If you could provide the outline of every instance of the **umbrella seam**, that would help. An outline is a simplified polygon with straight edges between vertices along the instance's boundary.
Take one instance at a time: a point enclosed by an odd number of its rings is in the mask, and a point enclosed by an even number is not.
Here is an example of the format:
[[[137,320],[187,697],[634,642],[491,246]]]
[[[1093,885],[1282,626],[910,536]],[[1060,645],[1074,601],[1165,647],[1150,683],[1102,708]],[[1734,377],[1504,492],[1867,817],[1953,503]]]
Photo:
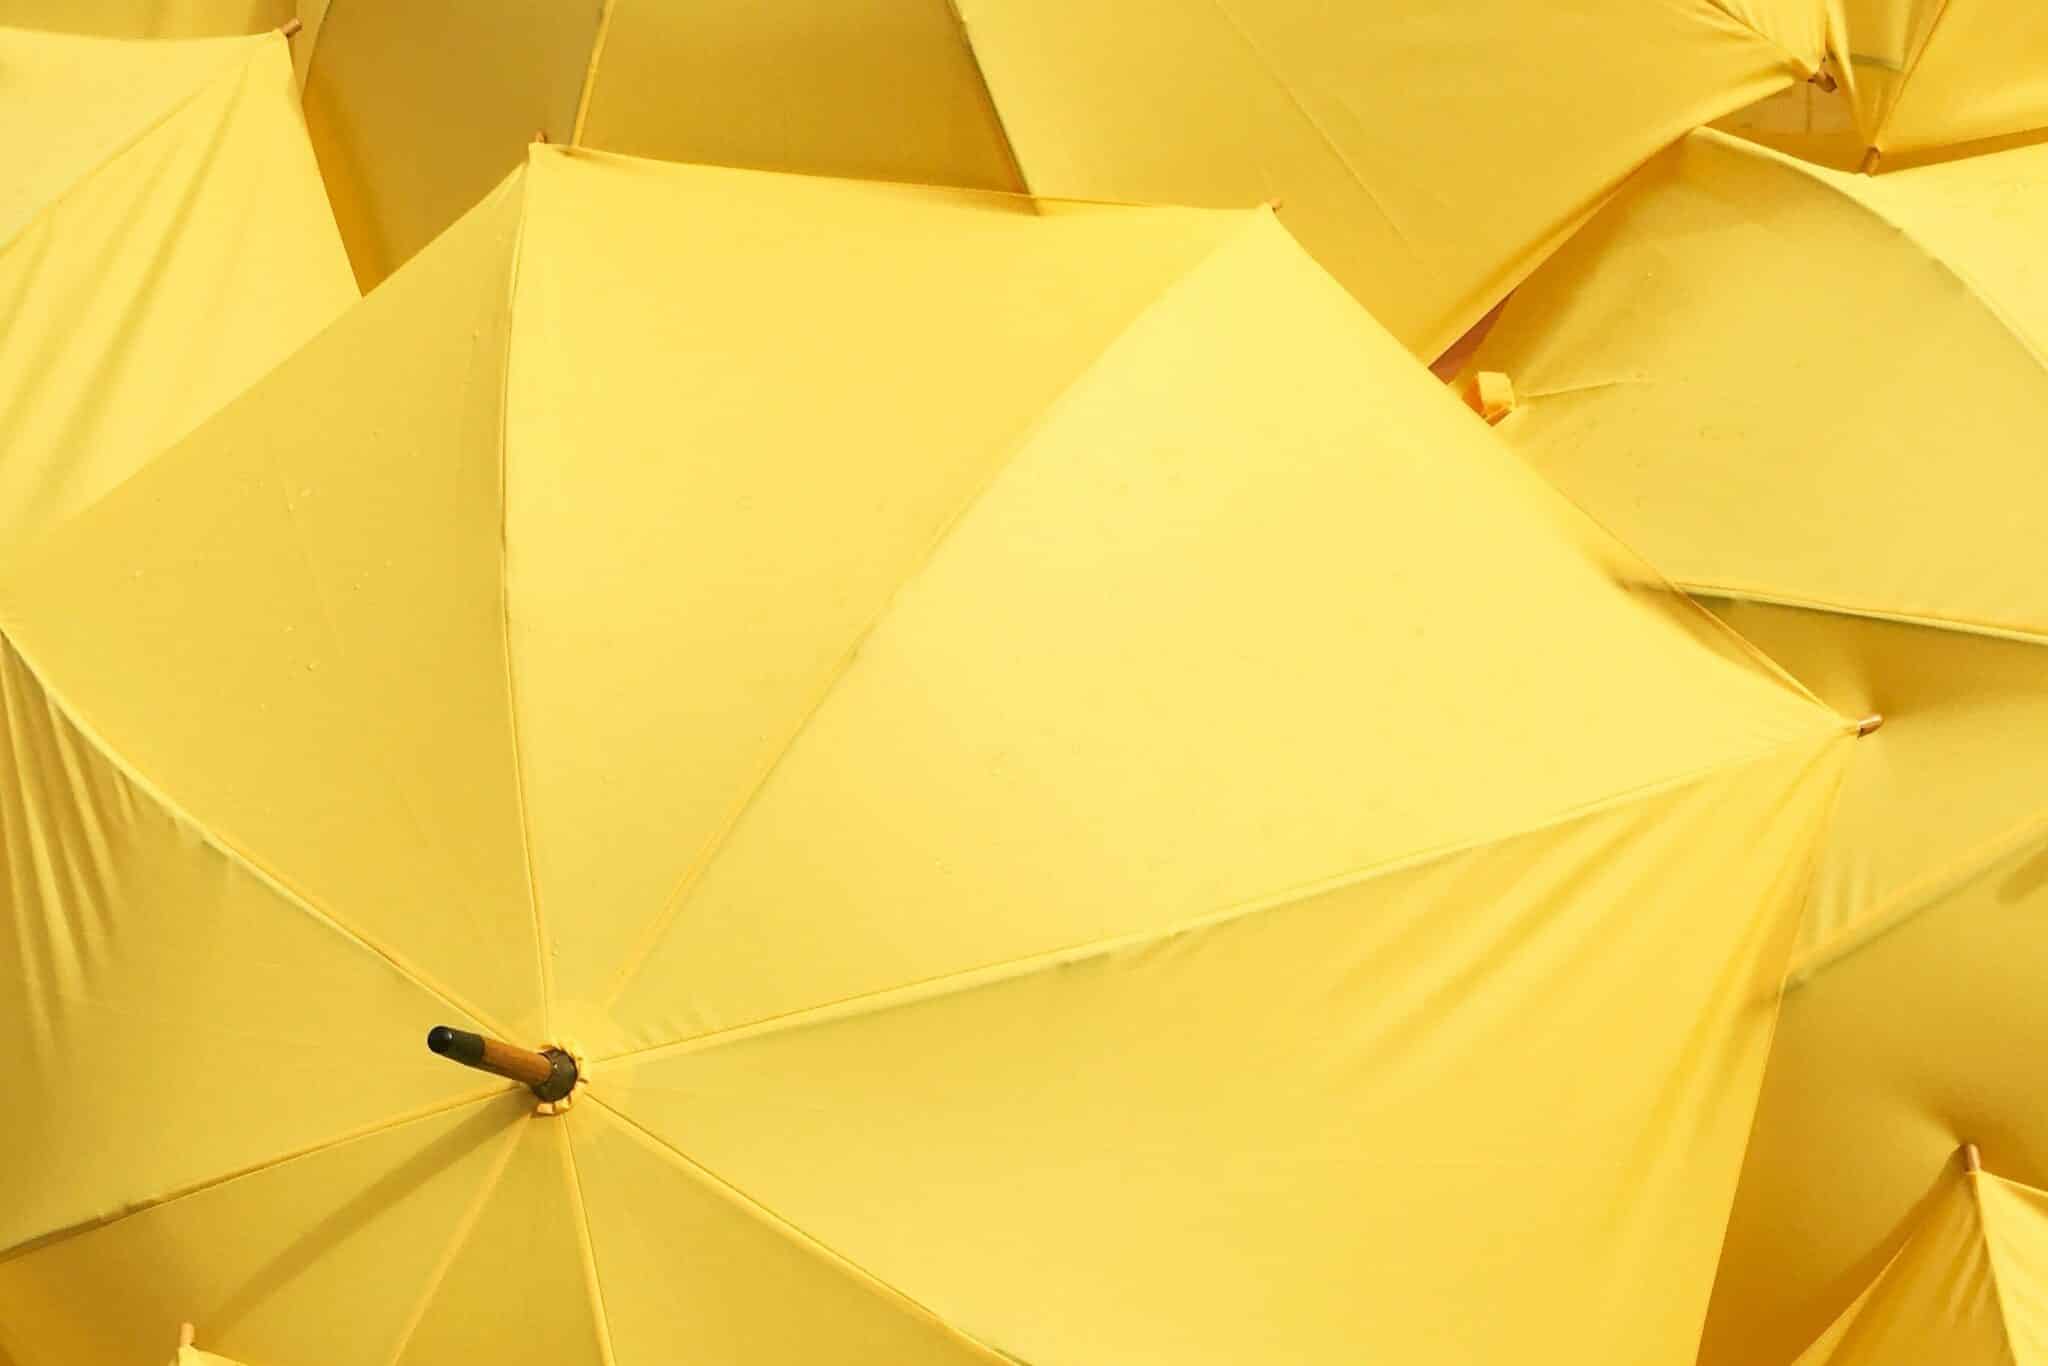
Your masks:
[[[1977,1215],[1979,1235],[1984,1247],[1994,1303],[1997,1309],[2008,1360],[2016,1364],[2019,1357],[2013,1345],[2017,1337],[2001,1273],[2000,1258],[1991,1231],[1990,1217],[1983,1198],[1983,1182],[1997,1178],[1988,1172],[1979,1171],[1963,1175]]]
[[[1882,140],[1907,92],[1910,85],[1943,20],[1949,12],[1949,0],[1940,0],[1940,5],[1921,36],[1920,43],[1902,65],[1897,79],[1890,89],[1891,98],[1872,129],[1868,140],[1869,150],[1883,153]]]
[[[513,674],[513,640],[509,561],[510,478],[509,459],[510,402],[518,325],[517,296],[524,255],[527,224],[532,205],[531,182],[535,171],[532,149],[523,168],[517,229],[511,248],[505,301],[506,323],[496,416],[499,520],[497,575],[503,650],[503,666],[514,783],[535,948],[543,1030],[551,1032],[554,994],[550,939],[543,918],[528,797],[528,787],[517,690]]]
[[[1815,737],[1800,737],[1587,802],[1507,830],[1370,864],[1165,925],[1095,938],[881,988],[680,1039],[627,1050],[593,1059],[594,1067],[674,1053],[694,1052],[813,1024],[833,1022],[992,985],[1147,944],[1163,942],[1267,912],[1283,910],[1311,900],[1486,848],[1539,834],[1697,786],[1740,769],[1780,757]],[[1829,727],[1825,744],[1848,741],[1849,730]]]
[[[48,705],[109,765],[181,826],[193,832],[200,841],[270,889],[304,915],[379,958],[408,982],[501,1035],[510,1031],[414,966],[409,960],[321,906],[241,848],[200,821],[147,777],[84,719],[77,709],[52,685],[23,648],[0,625],[0,647],[11,651],[42,693]]]
[[[672,1156],[673,1160],[787,1238],[890,1299],[896,1300],[973,1349],[1002,1363],[1019,1363],[1019,1359],[985,1342],[955,1324],[897,1286],[870,1271],[686,1153],[682,1149],[595,1095],[590,1100],[620,1125]]]
[[[266,38],[285,43],[280,33],[270,33],[250,42],[239,63],[226,63],[203,79],[186,95],[155,119],[111,150],[87,170],[30,211],[17,230],[0,243],[0,255],[4,255],[34,226],[76,193],[105,173],[110,166],[138,147],[220,86],[232,80],[238,83],[245,78],[258,53],[267,51]]]
[[[1832,172],[1762,144],[1754,143],[1714,129],[1703,129],[1699,132],[1730,150],[1761,158],[1801,175],[1848,200],[1913,246],[1929,263],[1959,284],[2039,368],[2048,371],[2048,356],[1979,282],[1905,222],[1890,213],[1882,202],[1869,196],[1869,176]]]
[[[2031,645],[2048,646],[2048,631],[1942,614],[1901,611],[1843,601],[1830,600],[1820,596],[1786,593],[1760,586],[1728,581],[1683,578],[1673,581],[1677,588],[1696,596],[1850,616],[1936,630],[1947,630]]]
[[[397,1366],[461,1252],[466,1247],[492,1196],[501,1184],[513,1156],[525,1135],[525,1125],[515,1124],[508,1127],[504,1143],[472,1200],[459,1219],[448,1243],[429,1275],[424,1289],[398,1335],[388,1361],[390,1366]]]
[[[960,0],[946,0],[946,7],[953,20],[968,61],[974,72],[975,82],[983,104],[995,127],[1007,165],[1020,192],[1029,194],[1030,186],[992,87],[989,82],[965,17],[960,8]]]
[[[33,1236],[0,1251],[0,1266],[49,1247],[207,1192],[234,1181],[261,1174],[344,1145],[467,1106],[483,1104],[506,1093],[505,1087],[493,1087],[471,1092],[352,1129],[214,1177],[203,1179],[128,1205],[112,1213],[88,1218]]]
[[[596,1258],[594,1235],[582,1186],[573,1137],[564,1126],[560,1131],[563,1157],[571,1196],[578,1222],[578,1248],[588,1294],[596,1315],[601,1356],[604,1366],[615,1366],[616,1358],[603,1289]]]
[[[1904,886],[1844,930],[1796,956],[1787,978],[1788,989],[1799,987],[1839,961],[1889,935],[1939,903],[1941,899],[1986,870],[1992,864],[2048,829],[2048,811],[2040,811],[2019,821]]]
[[[604,1005],[614,1007],[635,980],[676,921],[701,880],[722,853],[730,837],[850,671],[875,631],[891,616],[905,591],[926,572],[955,532],[1003,478],[1050,421],[1111,353],[1168,299],[1225,252],[1251,236],[1250,227],[1227,236],[1139,308],[1038,412],[1021,424],[981,484],[958,505],[866,623],[856,632],[775,752],[672,887],[661,908],[642,929],[608,989]],[[1262,224],[1271,218],[1271,209],[1250,212],[1253,224]]]

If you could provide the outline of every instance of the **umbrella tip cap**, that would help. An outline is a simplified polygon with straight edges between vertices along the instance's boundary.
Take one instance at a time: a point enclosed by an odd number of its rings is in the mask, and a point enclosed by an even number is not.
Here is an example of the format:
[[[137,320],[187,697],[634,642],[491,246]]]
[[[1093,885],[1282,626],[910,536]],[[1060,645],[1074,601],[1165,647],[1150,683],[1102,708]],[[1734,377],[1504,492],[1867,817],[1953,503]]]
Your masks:
[[[428,1031],[426,1042],[431,1052],[458,1062],[473,1065],[482,1058],[483,1042],[481,1035],[455,1029],[444,1025],[434,1027]]]

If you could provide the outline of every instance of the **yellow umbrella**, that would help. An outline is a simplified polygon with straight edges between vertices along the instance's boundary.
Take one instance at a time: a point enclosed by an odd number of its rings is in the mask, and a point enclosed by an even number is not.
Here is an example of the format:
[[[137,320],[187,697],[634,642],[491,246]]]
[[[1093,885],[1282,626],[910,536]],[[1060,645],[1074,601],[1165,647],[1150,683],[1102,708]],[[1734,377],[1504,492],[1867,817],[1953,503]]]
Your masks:
[[[1385,0],[1339,6],[1316,0],[781,0],[745,5],[626,0],[576,6],[530,0],[335,0],[318,28],[306,94],[309,119],[359,276],[373,284],[472,204],[515,163],[530,136],[682,160],[1101,198],[1245,207],[1278,198],[1282,220],[1412,350],[1429,357],[1447,347],[1638,164],[1683,132],[1814,74],[1830,44],[1829,6],[1810,0],[1500,0]]]
[[[220,1349],[264,1361],[1239,1361],[1283,1359],[1691,1361],[1805,875],[1848,750],[1848,727],[1644,572],[1473,423],[1262,211],[1139,210],[690,167],[544,149],[414,263],[191,438],[0,575],[7,883],[1,1013],[21,1094],[0,1157],[39,1176],[0,1208],[0,1309],[36,1363],[138,1357],[183,1318]],[[541,1081],[578,1074],[565,1111],[428,1054],[436,1046]]]
[[[1915,1217],[1908,1239],[1857,1298],[1797,1362],[1797,1366],[1921,1366],[1925,1363],[2034,1363],[2048,1358],[2048,1193],[1983,1172],[1975,1148],[1965,1149],[1965,1170],[1959,1178],[1945,1178]]]
[[[2041,749],[2048,740],[2048,366],[2047,145],[1871,177],[1826,171],[1714,133],[1700,133],[1651,166],[1513,299],[1476,361],[1510,379],[1520,405],[1497,429],[1573,497],[1846,714],[1882,713],[1884,728],[1859,747],[1801,940],[1718,1288],[1706,1362],[1789,1361],[1857,1291],[1938,1166],[1960,1141],[1977,1141],[2002,1175],[2048,1185],[2048,1105],[2033,1066],[2034,1042],[2048,1036],[2048,946]]]
[[[19,540],[78,510],[255,380],[341,312],[356,295],[298,111],[285,40],[279,34],[172,42],[134,42],[0,29],[0,124],[23,132],[0,149],[0,408],[0,546]]]

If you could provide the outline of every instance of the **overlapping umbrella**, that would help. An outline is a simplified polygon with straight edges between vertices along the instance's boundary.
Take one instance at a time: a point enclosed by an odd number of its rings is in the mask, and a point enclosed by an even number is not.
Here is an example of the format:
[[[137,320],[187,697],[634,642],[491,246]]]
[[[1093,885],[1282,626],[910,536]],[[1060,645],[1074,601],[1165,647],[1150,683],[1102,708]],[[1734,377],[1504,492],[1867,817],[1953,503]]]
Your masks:
[[[341,312],[356,295],[298,111],[286,42],[279,34],[147,44],[0,28],[0,121],[19,132],[0,153],[0,543],[19,541],[85,506],[283,359]]]
[[[1488,0],[1451,7],[1429,0],[1331,6],[1318,0],[1086,0],[790,0],[743,6],[625,0],[603,6],[469,0],[332,0],[311,38],[306,108],[353,258],[366,285],[412,254],[512,167],[537,129],[553,140],[673,159],[1115,199],[1238,207],[1277,199],[1283,223],[1413,351],[1431,357],[1449,344],[1573,228],[1626,173],[1683,132],[1817,73],[1829,49],[1829,10],[1808,0],[1729,4],[1714,0]]]
[[[2048,1112],[2031,1061],[2048,1025],[2043,741],[2048,741],[2048,462],[2048,281],[2037,245],[2048,238],[2048,145],[1875,176],[1843,175],[1704,132],[1657,162],[1514,298],[1476,362],[1508,373],[1521,405],[1498,429],[1554,481],[1838,708],[1885,721],[1858,749],[1804,928],[1720,1282],[1706,1361],[1788,1360],[1869,1277],[1960,1142],[1978,1142],[1995,1172],[2034,1185],[2048,1180]]]

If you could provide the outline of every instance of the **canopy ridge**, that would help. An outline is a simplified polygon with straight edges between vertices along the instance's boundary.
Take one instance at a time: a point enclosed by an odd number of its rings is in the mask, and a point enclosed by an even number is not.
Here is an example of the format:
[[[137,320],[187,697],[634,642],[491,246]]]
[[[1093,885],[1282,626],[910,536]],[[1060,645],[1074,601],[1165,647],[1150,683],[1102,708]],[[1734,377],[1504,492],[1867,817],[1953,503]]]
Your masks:
[[[1789,743],[1714,762],[1683,774],[1619,792],[1522,825],[1434,849],[1388,859],[1164,925],[1104,936],[860,993],[741,1024],[594,1058],[593,1067],[698,1051],[816,1025],[867,1015],[996,985],[1139,947],[1202,933],[1251,917],[1284,911],[1308,901],[1479,850],[1562,827],[1698,786],[1731,772],[1782,756],[1795,746]],[[1827,735],[1823,748],[1847,737],[1844,732]]]
[[[603,1002],[608,1009],[622,997],[682,911],[692,892],[724,849],[730,837],[808,727],[839,686],[871,636],[889,616],[902,593],[938,555],[959,525],[997,484],[1037,434],[1120,341],[1217,258],[1267,224],[1278,228],[1270,206],[1248,211],[1249,226],[1223,238],[1198,262],[1135,312],[1034,418],[1023,424],[1005,452],[993,462],[987,478],[954,511],[874,615],[855,636],[775,752],[712,835],[703,851],[687,866],[658,913],[651,918],[613,980]]]
[[[450,1271],[478,1224],[485,1208],[501,1184],[515,1151],[525,1134],[525,1125],[508,1125],[489,1169],[458,1220],[443,1250],[394,1342],[387,1366],[398,1366],[426,1314],[440,1291]]]
[[[0,644],[14,655],[50,706],[95,754],[151,800],[158,808],[214,851],[270,889],[298,911],[380,959],[410,983],[499,1034],[510,1033],[489,1015],[429,975],[406,957],[362,931],[334,911],[316,905],[310,897],[253,856],[206,826],[143,774],[76,711],[8,633],[4,622],[0,622]]]
[[[898,1287],[872,1273],[694,1159],[666,1139],[644,1127],[594,1093],[589,1100],[626,1133],[710,1187],[758,1221],[837,1268],[878,1297],[897,1304],[915,1316],[931,1322],[968,1349],[1001,1366],[1025,1366],[1018,1359],[974,1337]]]
[[[956,27],[961,44],[974,75],[977,91],[995,129],[1002,148],[1002,155],[1019,193],[1030,195],[1030,186],[998,103],[990,86],[958,0],[943,0]],[[615,0],[606,0],[607,13]]]
[[[515,359],[516,327],[505,327],[499,389],[495,410],[498,520],[497,582],[500,611],[502,658],[510,734],[514,798],[533,929],[543,1029],[552,1032],[554,992],[551,946],[541,908],[542,897],[534,859],[524,748],[521,737],[514,670],[509,580],[508,417]],[[509,254],[505,288],[505,317],[515,316],[526,238],[527,213],[531,200],[531,175],[524,165],[517,173],[520,204]],[[607,0],[604,12],[608,18],[611,6]]]
[[[1696,134],[1731,150],[1767,161],[1799,174],[1849,200],[1911,244],[1934,265],[1953,279],[2003,328],[2041,370],[2048,371],[2048,353],[1975,277],[1906,221],[1887,209],[1882,192],[1873,193],[1868,177],[1831,171],[1761,144],[1752,143],[1709,127]],[[1888,190],[1901,184],[1896,178],[1886,182]]]
[[[1786,984],[1788,990],[1805,984],[1830,966],[1883,938],[1939,904],[1940,900],[1989,866],[2048,833],[2048,806],[1968,849],[1963,855],[1906,885],[1836,936],[1801,954],[1788,973]]]
[[[1882,138],[1936,34],[1949,9],[1949,0],[1937,0],[1937,9],[1921,31],[1919,41],[1900,65],[1898,79],[1890,85],[1888,100],[1865,137],[1866,147],[1865,171],[1874,171],[1877,165],[1876,158],[1882,155]]]
[[[1786,593],[1759,585],[1725,580],[1686,578],[1672,581],[1674,587],[1694,597],[1738,601],[1868,619],[2048,647],[2048,629],[1981,621],[1945,613],[1911,612],[1805,594]]]
[[[10,249],[34,224],[84,186],[108,174],[115,163],[153,137],[222,84],[245,78],[249,68],[269,43],[287,44],[277,29],[243,38],[204,40],[240,48],[239,61],[224,60],[221,66],[196,83],[191,91],[114,147],[56,192],[35,206],[5,238],[0,240],[0,253]]]
[[[566,1185],[573,1208],[580,1264],[585,1278],[585,1287],[599,1335],[598,1345],[605,1366],[615,1366],[616,1360],[608,1310],[603,1293],[602,1280],[597,1263],[589,1213],[574,1149],[566,1126],[556,1125]]]
[[[467,1107],[481,1105],[505,1094],[506,1086],[491,1086],[375,1121],[216,1176],[193,1182],[160,1195],[124,1206],[115,1212],[83,1219],[30,1237],[0,1251],[0,1266],[49,1246],[116,1224],[132,1217],[193,1197],[234,1181],[263,1173],[402,1126]]]

